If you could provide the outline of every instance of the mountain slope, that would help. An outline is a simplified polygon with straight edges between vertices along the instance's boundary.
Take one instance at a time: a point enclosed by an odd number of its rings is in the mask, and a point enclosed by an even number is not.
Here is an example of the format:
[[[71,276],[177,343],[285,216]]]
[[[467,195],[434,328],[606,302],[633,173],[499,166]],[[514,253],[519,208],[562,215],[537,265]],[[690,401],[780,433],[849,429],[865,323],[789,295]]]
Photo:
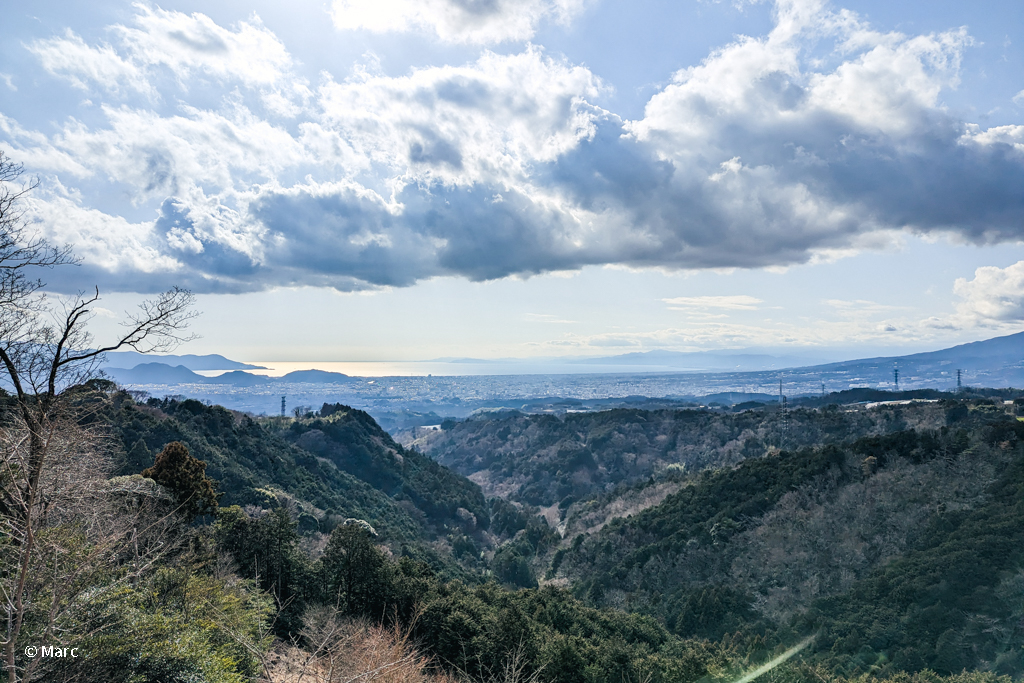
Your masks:
[[[574,413],[563,416],[508,414],[479,417],[446,425],[448,429],[430,432],[411,443],[441,463],[481,484],[487,493],[538,506],[567,506],[614,486],[643,480],[672,466],[692,471],[733,464],[783,446],[789,448],[842,441],[865,435],[886,433],[906,427],[906,417],[887,412],[792,410],[784,417],[776,410],[747,411],[736,414],[704,410],[617,410],[589,413]],[[937,427],[944,420],[942,407],[922,406],[909,417],[916,423]]]
[[[468,522],[459,512],[460,507],[472,511],[474,524],[486,529],[489,519],[479,487],[422,456],[395,443],[366,414],[337,405],[329,416],[305,423],[288,419],[273,419],[259,422],[246,415],[191,400],[151,399],[140,405],[120,391],[96,400],[95,424],[108,424],[115,439],[119,474],[136,474],[153,463],[153,456],[171,441],[185,442],[194,456],[207,462],[207,475],[217,480],[222,494],[221,504],[271,508],[283,505],[297,505],[300,527],[310,532],[352,517],[367,520],[387,541],[435,540],[445,527],[467,526]],[[299,437],[319,430],[334,449],[321,455],[310,437],[302,442],[315,450],[302,449]]]
[[[306,451],[327,460],[343,471],[357,477],[396,500],[409,501],[433,524],[487,529],[489,520],[487,506],[480,488],[468,480],[418,452],[401,446],[366,413],[340,404],[325,404],[315,417],[282,423],[276,435]]]
[[[818,632],[813,658],[847,675],[930,669],[944,674],[979,668],[1017,675],[1024,673],[1024,551],[1024,425],[990,403],[979,401],[947,407],[948,428],[909,430],[748,459],[737,466],[705,471],[684,481],[679,491],[634,515],[612,521],[596,533],[567,538],[551,559],[550,577],[573,584],[575,592],[597,606],[611,606],[658,616],[678,636],[720,639],[733,632],[771,640]]]

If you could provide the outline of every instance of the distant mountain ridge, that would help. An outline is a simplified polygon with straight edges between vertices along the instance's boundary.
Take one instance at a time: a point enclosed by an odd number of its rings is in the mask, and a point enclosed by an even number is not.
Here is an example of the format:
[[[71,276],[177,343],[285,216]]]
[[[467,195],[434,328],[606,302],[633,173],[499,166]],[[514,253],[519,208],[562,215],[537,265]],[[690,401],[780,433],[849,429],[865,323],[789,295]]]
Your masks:
[[[757,353],[743,350],[727,351],[678,352],[667,350],[655,350],[594,358],[578,359],[571,362],[582,364],[597,364],[651,366],[676,366],[689,365],[703,369],[720,368],[724,370],[740,369],[744,367],[764,369],[845,368],[853,365],[901,362],[917,364],[946,362],[967,365],[996,362],[1015,364],[1024,362],[1024,331],[986,340],[966,343],[934,351],[900,355],[878,356],[822,363],[810,354],[783,354]]]
[[[103,366],[120,369],[132,369],[143,364],[160,364],[172,366],[180,366],[193,371],[243,370],[264,369],[264,367],[231,360],[218,354],[197,355],[193,354],[179,355],[168,355],[146,354],[135,351],[119,351],[105,353]]]
[[[935,351],[898,356],[892,356],[858,359],[821,365],[816,367],[839,367],[854,364],[885,362],[931,363],[942,362],[970,364],[971,362],[996,360],[1006,363],[1024,363],[1024,331],[1013,334],[959,345]]]
[[[229,385],[239,387],[247,387],[279,383],[342,384],[353,380],[349,376],[339,373],[316,370],[306,370],[294,371],[280,377],[268,377],[239,370],[235,370],[213,377],[200,375],[183,365],[172,366],[162,363],[151,362],[138,365],[130,369],[118,368],[103,368],[106,375],[121,385],[150,384],[188,384]]]

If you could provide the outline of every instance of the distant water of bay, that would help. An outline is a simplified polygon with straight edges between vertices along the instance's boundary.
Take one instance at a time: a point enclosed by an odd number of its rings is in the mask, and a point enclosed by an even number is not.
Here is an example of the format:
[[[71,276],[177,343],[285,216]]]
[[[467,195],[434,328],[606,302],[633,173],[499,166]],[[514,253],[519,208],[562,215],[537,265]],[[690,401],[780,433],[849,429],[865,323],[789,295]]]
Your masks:
[[[294,371],[313,369],[344,374],[354,377],[392,377],[461,376],[555,374],[585,374],[681,372],[688,369],[678,367],[651,365],[644,366],[543,361],[516,360],[512,361],[346,361],[279,361],[245,360],[249,364],[266,368],[261,370],[246,370],[250,373],[272,377],[279,377]],[[212,377],[220,375],[224,371],[199,371],[201,375]]]

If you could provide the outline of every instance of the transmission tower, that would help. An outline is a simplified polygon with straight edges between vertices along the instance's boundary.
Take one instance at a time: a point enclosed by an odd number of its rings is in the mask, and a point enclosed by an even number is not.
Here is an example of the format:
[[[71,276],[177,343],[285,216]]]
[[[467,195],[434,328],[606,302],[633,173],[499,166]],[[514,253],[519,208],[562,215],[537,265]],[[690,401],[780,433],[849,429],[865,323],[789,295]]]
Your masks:
[[[780,407],[781,413],[781,423],[780,428],[781,432],[780,437],[780,450],[784,448],[786,435],[788,430],[788,407],[787,398],[783,393],[783,387],[782,380],[780,377],[779,384]]]

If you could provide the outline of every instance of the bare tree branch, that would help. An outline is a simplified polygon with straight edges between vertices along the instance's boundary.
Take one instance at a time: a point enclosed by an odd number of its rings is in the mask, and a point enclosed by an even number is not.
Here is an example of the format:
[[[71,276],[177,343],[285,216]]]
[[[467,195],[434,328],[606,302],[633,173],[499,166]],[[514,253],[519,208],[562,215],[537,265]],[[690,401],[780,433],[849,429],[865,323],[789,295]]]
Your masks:
[[[140,528],[146,535],[171,523],[169,511],[148,521],[108,508],[117,497],[103,488],[107,470],[97,459],[95,443],[77,427],[80,411],[66,390],[93,377],[103,353],[127,347],[143,352],[166,351],[195,337],[186,330],[195,314],[193,294],[177,287],[141,304],[138,311],[127,315],[124,333],[108,344],[95,345],[87,328],[100,297],[99,290],[69,298],[47,298],[42,292],[43,282],[29,276],[39,269],[78,263],[69,246],[55,247],[27,228],[20,202],[39,184],[35,179],[18,185],[24,170],[0,150],[0,372],[14,391],[12,410],[0,411],[0,524],[8,540],[0,546],[0,610],[6,611],[7,628],[0,641],[4,651],[4,667],[9,683],[26,683],[40,662],[36,659],[23,668],[15,660],[28,614],[44,627],[41,637],[55,638],[62,615],[75,603],[93,572],[118,556],[127,543],[137,544]],[[149,564],[136,552],[135,572]],[[73,538],[81,538],[84,545],[74,545]]]

